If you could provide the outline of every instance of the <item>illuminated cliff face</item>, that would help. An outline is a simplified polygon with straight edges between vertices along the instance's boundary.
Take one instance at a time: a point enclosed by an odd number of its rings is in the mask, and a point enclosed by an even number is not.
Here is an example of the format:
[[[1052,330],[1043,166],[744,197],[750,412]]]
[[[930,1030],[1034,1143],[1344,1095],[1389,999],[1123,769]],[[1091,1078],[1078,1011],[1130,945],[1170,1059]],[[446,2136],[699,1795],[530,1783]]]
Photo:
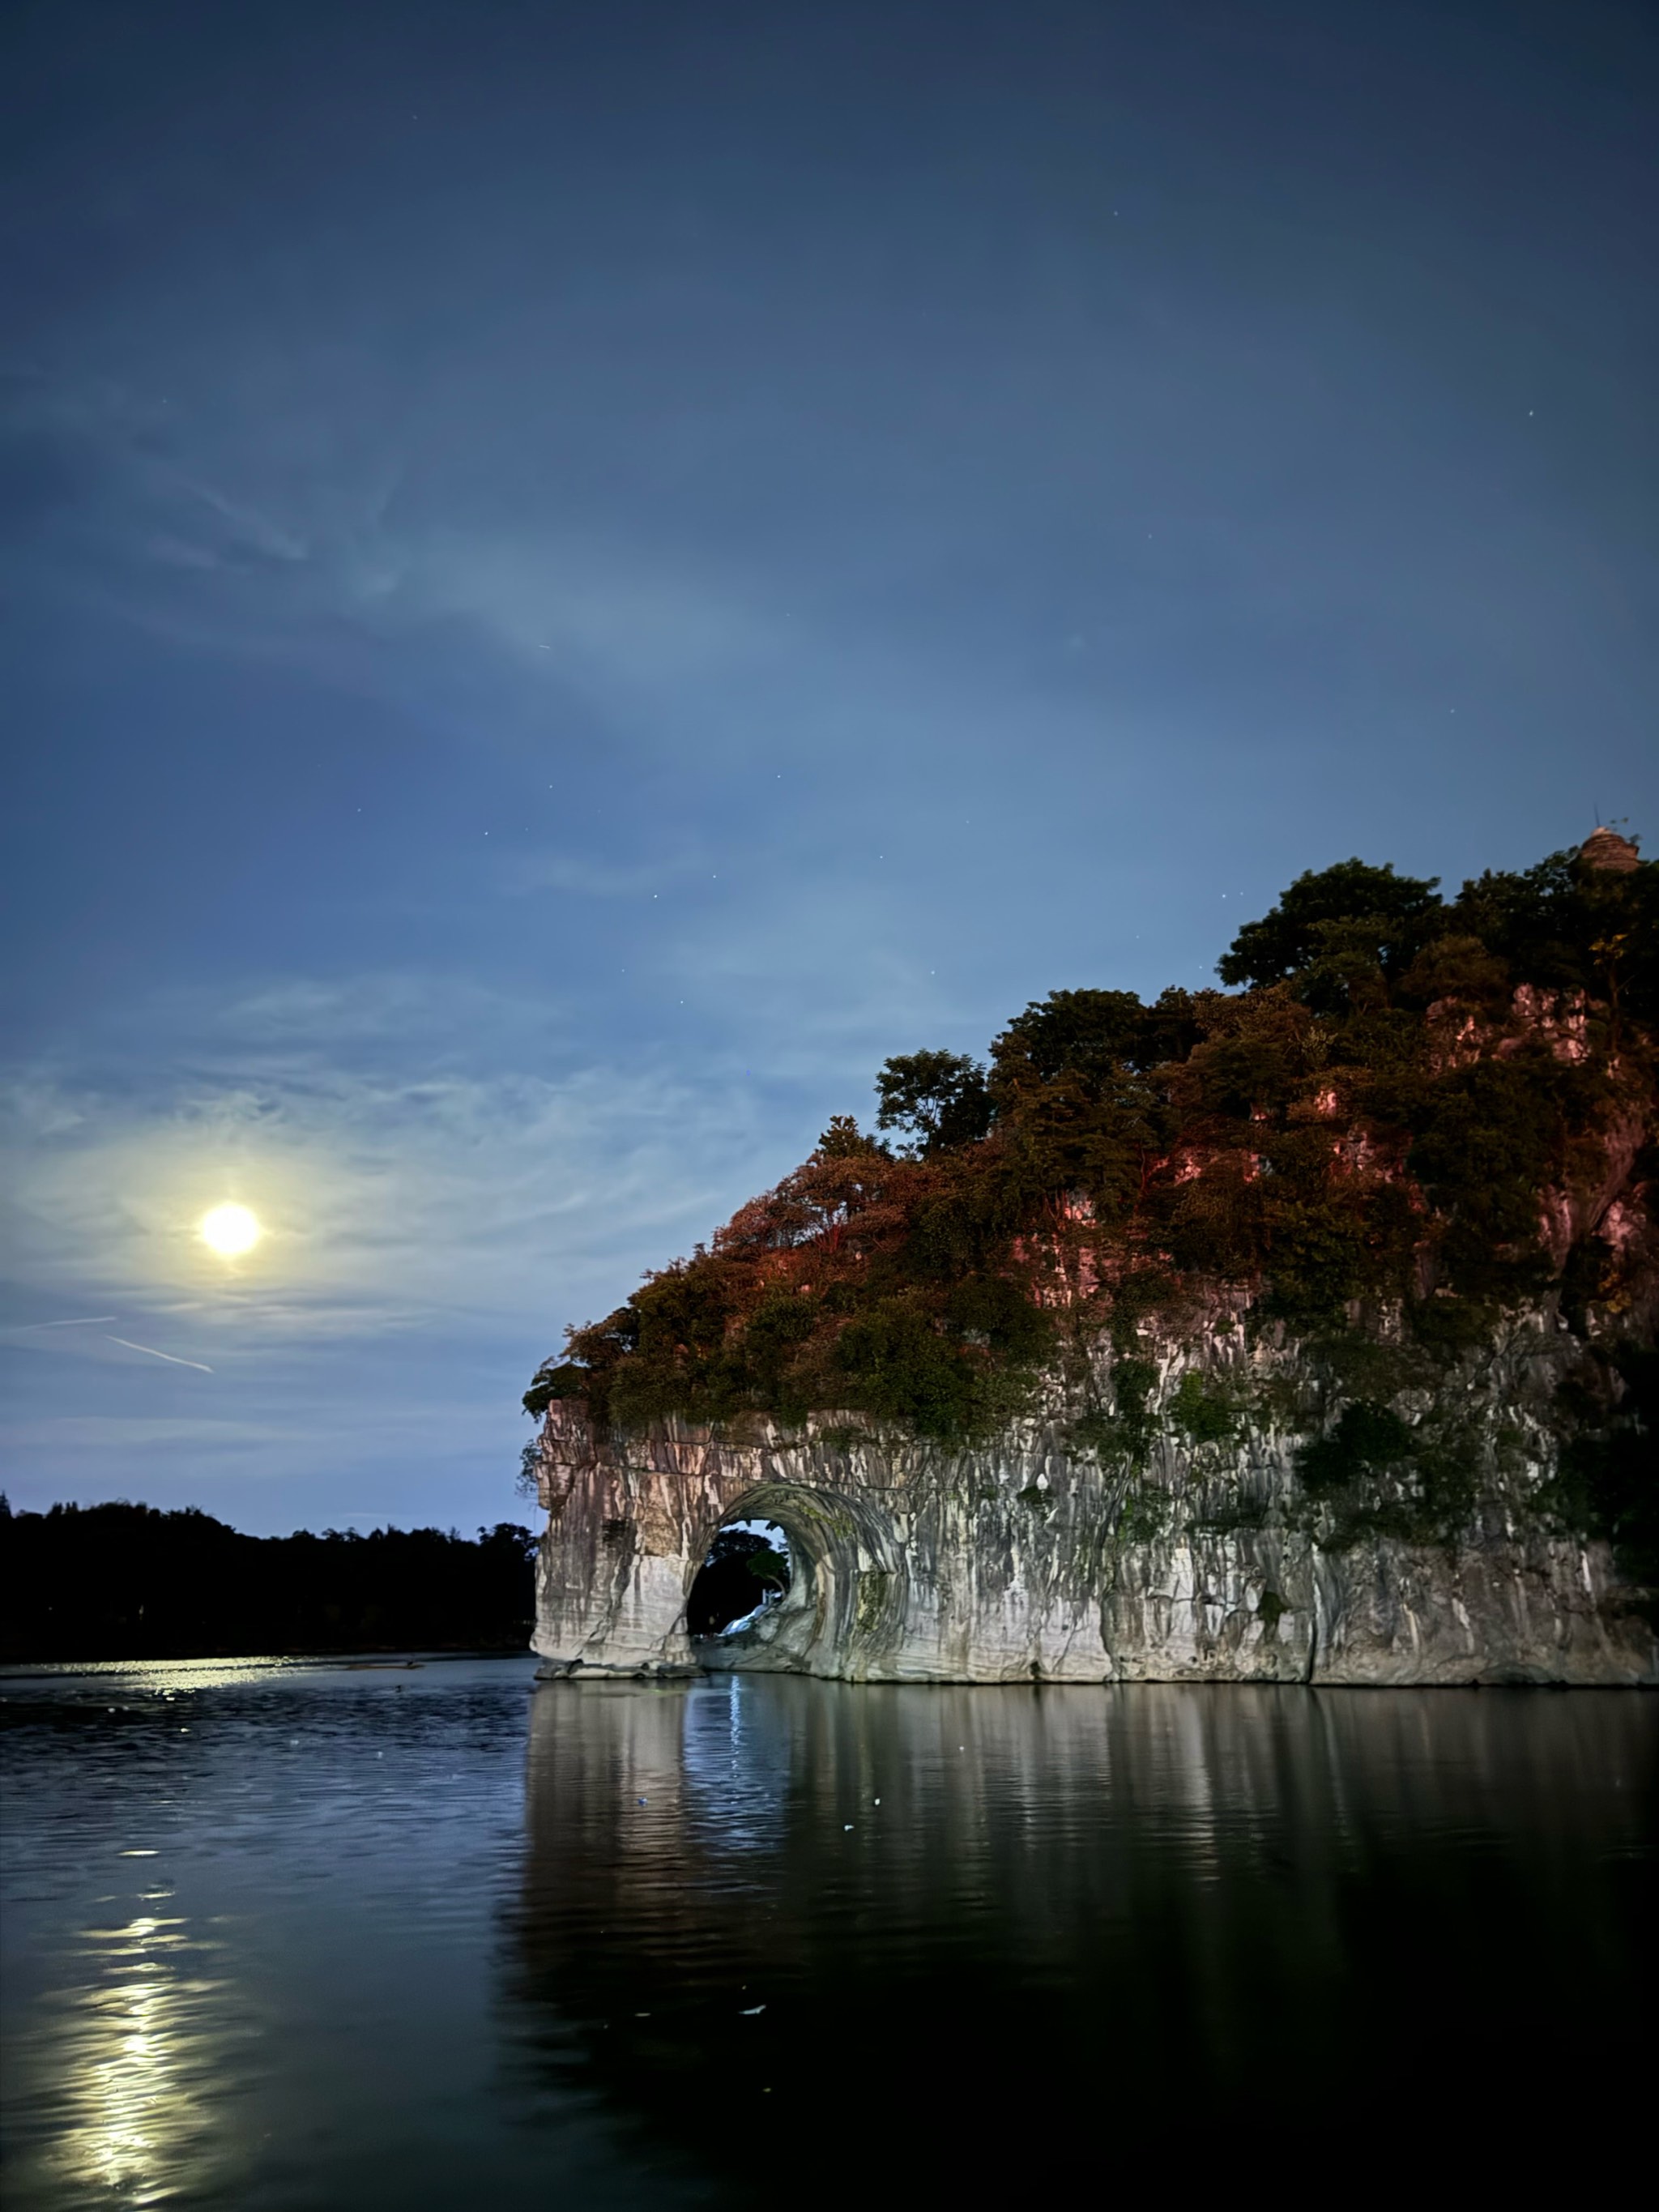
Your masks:
[[[1286,1682],[1650,1681],[1659,1680],[1659,1649],[1604,1544],[1565,1536],[1547,1503],[1557,1478],[1559,1389],[1583,1357],[1571,1336],[1542,1311],[1516,1322],[1496,1352],[1460,1366],[1437,1395],[1419,1392],[1415,1427],[1337,1421],[1316,1456],[1306,1441],[1310,1413],[1335,1384],[1328,1353],[1249,1338],[1243,1310],[1218,1304],[1202,1334],[1158,1346],[1136,1449],[1068,1415],[1063,1390],[986,1445],[951,1452],[852,1417],[821,1418],[787,1435],[763,1419],[712,1431],[670,1418],[625,1439],[603,1440],[568,1402],[548,1409],[538,1467],[550,1526],[541,1550],[537,1647],[550,1672],[679,1672],[702,1666],[908,1680],[1249,1680]],[[794,1571],[789,1593],[738,1635],[695,1645],[686,1633],[686,1600],[714,1532],[726,1522],[764,1517],[787,1531]],[[1115,1356],[1102,1344],[1097,1389],[1109,1394]]]

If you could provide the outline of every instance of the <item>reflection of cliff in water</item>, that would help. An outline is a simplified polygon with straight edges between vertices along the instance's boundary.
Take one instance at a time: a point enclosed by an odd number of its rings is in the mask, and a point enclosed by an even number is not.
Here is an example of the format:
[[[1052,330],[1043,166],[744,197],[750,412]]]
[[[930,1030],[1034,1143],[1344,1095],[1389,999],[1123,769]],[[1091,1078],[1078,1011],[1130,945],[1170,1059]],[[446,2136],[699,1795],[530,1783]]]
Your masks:
[[[1032,2179],[1081,2162],[1103,2172],[1127,2142],[1183,2162],[1205,2146],[1277,2166],[1320,2137],[1386,2126],[1395,2152],[1444,2133],[1500,2164],[1523,2077],[1541,2068],[1564,2110],[1632,2112],[1641,2048],[1635,1965],[1654,1872],[1649,1850],[1659,1705],[1635,1693],[1428,1691],[1324,1694],[1262,1688],[864,1689],[799,1678],[741,1676],[678,1687],[627,1683],[545,1686],[533,1700],[529,1784],[530,1856],[514,1977],[526,2024],[562,2069],[577,2053],[613,2112],[738,2194],[788,2164],[790,2193],[842,2200],[869,2156],[859,2189],[955,2188],[978,2202],[991,2164]]]

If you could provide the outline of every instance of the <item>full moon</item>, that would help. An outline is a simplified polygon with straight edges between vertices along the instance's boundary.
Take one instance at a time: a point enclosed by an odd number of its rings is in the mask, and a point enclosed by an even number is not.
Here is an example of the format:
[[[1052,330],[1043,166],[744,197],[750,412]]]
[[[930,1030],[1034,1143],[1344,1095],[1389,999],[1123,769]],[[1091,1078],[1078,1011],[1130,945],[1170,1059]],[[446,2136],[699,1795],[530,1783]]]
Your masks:
[[[203,1218],[198,1227],[202,1239],[216,1255],[227,1258],[238,1256],[250,1250],[259,1240],[264,1231],[255,1213],[240,1204],[226,1203],[214,1207]]]

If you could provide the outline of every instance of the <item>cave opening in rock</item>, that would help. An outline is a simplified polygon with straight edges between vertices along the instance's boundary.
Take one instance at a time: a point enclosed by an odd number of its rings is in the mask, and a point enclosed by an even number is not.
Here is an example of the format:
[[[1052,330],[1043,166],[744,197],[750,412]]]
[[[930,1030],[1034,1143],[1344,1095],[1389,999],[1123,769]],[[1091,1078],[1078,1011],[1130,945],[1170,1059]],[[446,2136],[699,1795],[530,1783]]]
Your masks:
[[[781,1524],[763,1518],[732,1522],[718,1530],[687,1600],[687,1628],[691,1638],[705,1639],[733,1634],[750,1626],[787,1593],[793,1577],[788,1537]]]

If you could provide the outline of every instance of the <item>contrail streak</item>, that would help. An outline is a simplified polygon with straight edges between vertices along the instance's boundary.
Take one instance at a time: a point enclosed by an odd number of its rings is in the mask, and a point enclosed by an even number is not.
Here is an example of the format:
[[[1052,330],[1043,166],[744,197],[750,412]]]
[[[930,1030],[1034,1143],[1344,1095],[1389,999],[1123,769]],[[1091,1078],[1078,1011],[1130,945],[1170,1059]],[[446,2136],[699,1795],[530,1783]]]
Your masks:
[[[174,1364],[182,1365],[210,1374],[215,1370],[202,1363],[182,1358],[112,1335],[106,1340],[130,1349]]]
[[[22,1324],[8,1333],[21,1334],[52,1328],[102,1324],[118,1317],[111,1316],[66,1319],[35,1324]]]

